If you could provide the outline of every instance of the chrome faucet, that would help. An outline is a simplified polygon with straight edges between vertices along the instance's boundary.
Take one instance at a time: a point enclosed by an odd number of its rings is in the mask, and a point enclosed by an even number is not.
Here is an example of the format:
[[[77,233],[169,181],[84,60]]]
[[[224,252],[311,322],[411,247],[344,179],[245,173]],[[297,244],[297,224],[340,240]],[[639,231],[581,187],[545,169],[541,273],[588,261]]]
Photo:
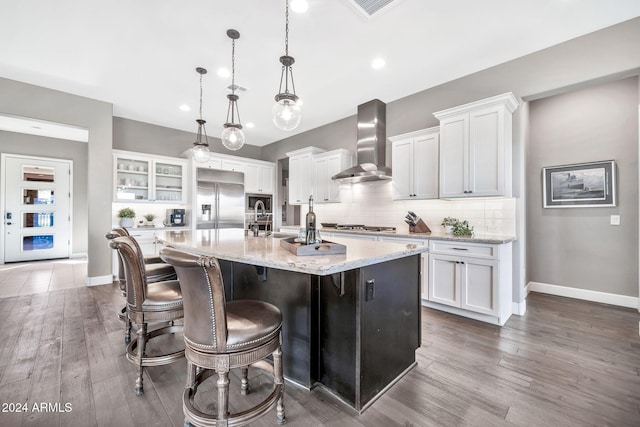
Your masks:
[[[261,213],[264,217],[266,207],[265,206],[262,200],[258,200],[255,204],[254,208],[255,210],[254,219],[254,223],[252,227],[254,237],[258,237],[259,233],[259,228],[258,217],[259,219],[258,210],[259,206],[261,206]],[[265,229],[265,238],[267,235],[267,233]]]

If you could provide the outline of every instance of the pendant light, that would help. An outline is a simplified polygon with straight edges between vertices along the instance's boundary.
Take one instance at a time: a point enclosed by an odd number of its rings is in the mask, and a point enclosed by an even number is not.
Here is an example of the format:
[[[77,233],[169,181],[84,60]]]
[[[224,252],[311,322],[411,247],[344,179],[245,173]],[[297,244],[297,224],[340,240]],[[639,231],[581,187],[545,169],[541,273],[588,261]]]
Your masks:
[[[200,92],[199,119],[196,120],[198,127],[196,136],[196,140],[193,144],[192,152],[192,156],[195,162],[199,163],[206,162],[209,157],[209,145],[205,125],[206,121],[202,119],[202,81],[203,75],[207,73],[206,69],[199,67],[195,69],[200,75]],[[204,133],[204,141],[201,139]]]
[[[295,93],[295,88],[292,71],[292,66],[295,61],[293,57],[288,54],[289,11],[289,1],[286,0],[286,14],[285,37],[285,55],[279,58],[282,65],[281,77],[280,81],[279,92],[275,97],[276,102],[273,107],[272,112],[272,118],[275,125],[280,129],[287,131],[295,129],[299,125],[301,118],[301,108],[299,99]],[[291,85],[291,91],[289,91],[289,82]]]
[[[226,123],[224,123],[224,129],[221,136],[222,144],[228,149],[233,151],[238,150],[245,144],[245,137],[242,129],[237,102],[239,98],[235,93],[236,86],[235,83],[235,42],[240,36],[239,32],[233,29],[229,29],[227,32],[228,37],[232,39],[232,83],[231,87],[232,93],[227,95],[229,102]],[[238,121],[237,123],[235,122],[236,116]]]

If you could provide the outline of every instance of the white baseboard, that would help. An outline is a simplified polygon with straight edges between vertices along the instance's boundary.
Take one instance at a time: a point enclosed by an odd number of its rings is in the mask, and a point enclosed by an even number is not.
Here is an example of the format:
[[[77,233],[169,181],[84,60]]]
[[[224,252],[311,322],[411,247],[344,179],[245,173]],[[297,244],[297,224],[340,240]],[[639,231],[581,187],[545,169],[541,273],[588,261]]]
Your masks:
[[[88,258],[88,253],[86,252],[79,252],[75,253],[71,253],[69,256],[69,259],[79,259],[84,258],[84,259]]]
[[[111,275],[104,275],[106,276],[101,276],[87,277],[86,281],[86,285],[89,286],[94,286],[113,283],[113,276]]]
[[[526,298],[525,300],[519,303],[515,302],[512,302],[512,313],[521,316],[525,315],[526,311]]]
[[[628,296],[588,290],[563,286],[549,284],[537,282],[528,282],[526,289],[527,294],[531,291],[566,297],[619,306],[638,309],[639,298]]]

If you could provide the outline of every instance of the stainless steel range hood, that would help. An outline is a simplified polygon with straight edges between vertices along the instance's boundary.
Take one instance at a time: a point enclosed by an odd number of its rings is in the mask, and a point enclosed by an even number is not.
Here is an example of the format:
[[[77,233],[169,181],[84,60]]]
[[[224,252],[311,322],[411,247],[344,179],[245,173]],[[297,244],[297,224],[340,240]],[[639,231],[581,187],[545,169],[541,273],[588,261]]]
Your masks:
[[[357,126],[357,161],[358,165],[343,171],[333,176],[332,179],[342,182],[353,183],[383,180],[387,180],[392,178],[392,169],[385,166],[386,135],[386,106],[382,101],[375,99],[359,106],[358,105]]]

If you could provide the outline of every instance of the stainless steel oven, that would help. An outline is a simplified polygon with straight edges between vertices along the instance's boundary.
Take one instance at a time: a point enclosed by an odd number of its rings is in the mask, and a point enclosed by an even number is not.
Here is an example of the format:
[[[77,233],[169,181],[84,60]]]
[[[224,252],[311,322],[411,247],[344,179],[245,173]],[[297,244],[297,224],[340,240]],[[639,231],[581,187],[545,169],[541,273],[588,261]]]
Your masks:
[[[256,194],[251,194],[247,193],[245,197],[246,202],[245,205],[245,213],[255,213],[255,206],[258,201],[262,201],[264,208],[264,213],[272,213],[272,195]],[[261,206],[259,210],[262,210]]]

